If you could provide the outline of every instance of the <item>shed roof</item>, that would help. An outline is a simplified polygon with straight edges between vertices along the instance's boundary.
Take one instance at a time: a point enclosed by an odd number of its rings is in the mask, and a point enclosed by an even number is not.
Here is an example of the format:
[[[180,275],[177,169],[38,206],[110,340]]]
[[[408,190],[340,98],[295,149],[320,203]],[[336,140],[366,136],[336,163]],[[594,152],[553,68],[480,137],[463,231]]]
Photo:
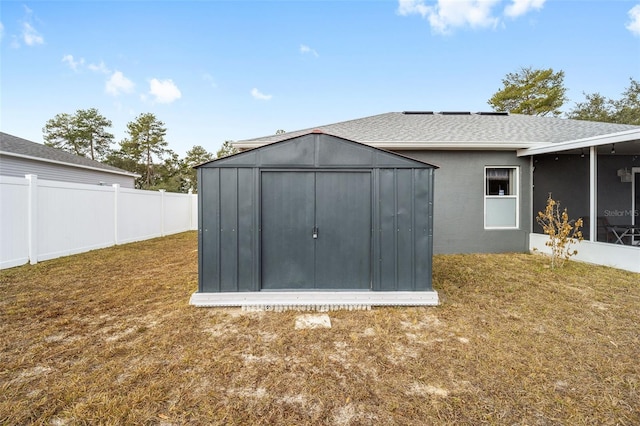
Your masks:
[[[253,148],[308,133],[314,129],[379,148],[395,150],[428,149],[481,149],[510,150],[534,147],[542,144],[557,143],[592,137],[640,128],[639,126],[515,114],[497,113],[443,112],[438,113],[428,112],[405,111],[387,113],[301,130],[235,142],[234,146],[240,149]]]
[[[15,136],[0,131],[0,154],[10,156],[32,159],[52,163],[63,164],[69,166],[95,170],[134,177],[138,177],[140,175],[84,157],[72,154],[62,150],[37,143]]]
[[[265,167],[288,168],[382,168],[386,167],[399,168],[437,168],[437,166],[428,163],[364,144],[314,130],[305,134],[291,137],[256,148],[202,164],[196,167],[208,168],[227,167]]]

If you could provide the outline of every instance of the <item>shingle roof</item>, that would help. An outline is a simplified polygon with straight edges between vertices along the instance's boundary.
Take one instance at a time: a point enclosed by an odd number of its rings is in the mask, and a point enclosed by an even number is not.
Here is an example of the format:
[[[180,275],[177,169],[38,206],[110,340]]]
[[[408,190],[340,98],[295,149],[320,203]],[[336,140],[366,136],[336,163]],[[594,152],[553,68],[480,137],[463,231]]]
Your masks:
[[[44,160],[52,162],[64,163],[68,165],[77,167],[97,169],[109,172],[131,176],[138,176],[138,175],[119,168],[107,165],[91,159],[66,152],[60,149],[50,147],[8,134],[0,131],[0,153],[5,154]]]
[[[514,114],[474,113],[437,113],[392,112],[275,135],[239,141],[233,144],[240,148],[249,148],[298,136],[317,129],[325,133],[387,149],[435,148],[444,149],[518,149],[614,133],[639,128],[638,126]]]

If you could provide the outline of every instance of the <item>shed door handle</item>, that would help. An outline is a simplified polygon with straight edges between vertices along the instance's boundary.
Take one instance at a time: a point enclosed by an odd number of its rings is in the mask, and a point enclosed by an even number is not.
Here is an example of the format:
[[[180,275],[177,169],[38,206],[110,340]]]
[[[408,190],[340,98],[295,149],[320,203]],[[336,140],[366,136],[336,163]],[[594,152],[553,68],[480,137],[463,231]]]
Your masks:
[[[312,232],[312,237],[313,239],[317,239],[318,238],[319,230],[317,226],[314,226]]]

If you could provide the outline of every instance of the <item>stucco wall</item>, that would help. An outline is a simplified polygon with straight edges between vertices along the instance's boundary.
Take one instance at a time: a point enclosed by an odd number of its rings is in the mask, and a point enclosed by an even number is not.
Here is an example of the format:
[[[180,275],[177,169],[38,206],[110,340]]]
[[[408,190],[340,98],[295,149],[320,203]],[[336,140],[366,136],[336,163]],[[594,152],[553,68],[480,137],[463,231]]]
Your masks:
[[[530,163],[528,158],[518,158],[514,152],[490,151],[400,151],[399,153],[440,167],[435,173],[434,206],[434,254],[459,253],[520,252],[528,252],[528,234],[531,228],[531,198]],[[519,182],[520,206],[519,229],[490,230],[484,228],[484,170],[485,166],[519,166]]]

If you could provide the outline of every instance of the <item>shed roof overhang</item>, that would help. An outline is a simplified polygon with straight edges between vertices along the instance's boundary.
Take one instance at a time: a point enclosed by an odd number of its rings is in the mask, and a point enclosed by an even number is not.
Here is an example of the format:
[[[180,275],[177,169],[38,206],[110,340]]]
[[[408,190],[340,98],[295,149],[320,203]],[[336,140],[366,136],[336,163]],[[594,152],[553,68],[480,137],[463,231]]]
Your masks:
[[[578,153],[582,150],[587,148],[594,147],[598,148],[598,152],[602,154],[610,152],[610,145],[617,144],[623,144],[616,147],[616,153],[634,155],[640,154],[640,129],[633,129],[624,131],[603,135],[557,143],[551,143],[536,147],[521,149],[517,150],[517,157],[530,156],[551,153]]]
[[[438,166],[399,154],[396,149],[387,149],[368,143],[358,142],[317,130],[274,142],[260,143],[250,149],[248,145],[233,145],[238,148],[242,148],[240,152],[235,154],[198,165],[194,168],[254,166],[255,167],[302,167],[319,164],[330,167],[343,167],[347,166],[363,168],[390,166],[404,168],[425,167],[438,168]],[[307,145],[309,149],[297,149],[295,145]],[[316,144],[322,139],[322,150],[319,146],[315,148],[311,146]],[[415,147],[407,149],[418,149]]]

